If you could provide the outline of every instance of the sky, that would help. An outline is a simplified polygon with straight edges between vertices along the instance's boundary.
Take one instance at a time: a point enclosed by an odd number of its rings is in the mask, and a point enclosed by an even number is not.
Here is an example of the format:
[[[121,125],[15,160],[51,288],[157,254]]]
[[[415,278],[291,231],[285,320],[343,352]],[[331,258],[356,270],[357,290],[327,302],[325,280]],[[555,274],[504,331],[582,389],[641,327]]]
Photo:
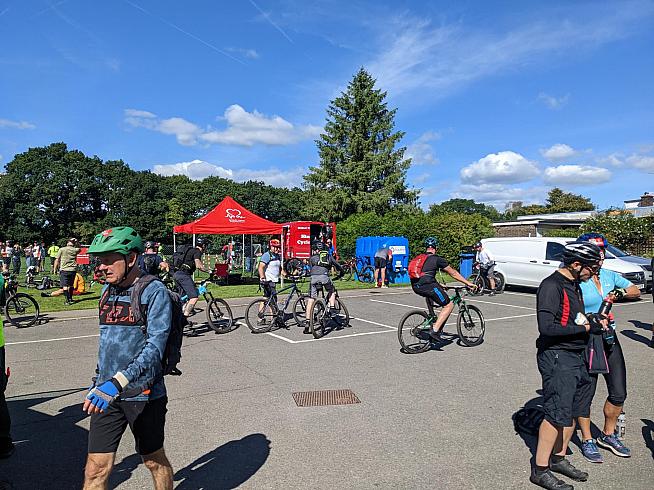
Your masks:
[[[164,175],[184,174],[196,180],[212,174],[240,181],[255,179],[277,186],[299,186],[308,167],[319,163],[315,141],[325,124],[328,103],[340,94],[361,66],[376,79],[376,86],[387,93],[388,107],[397,109],[395,122],[412,163],[407,179],[410,186],[419,190],[422,207],[456,197],[473,199],[504,209],[506,202],[542,203],[553,186],[589,197],[599,208],[622,207],[624,202],[654,188],[654,1],[409,1],[137,0],[90,2],[82,0],[0,0],[0,167],[28,148],[59,142],[106,160],[122,159],[135,170],[150,170]]]

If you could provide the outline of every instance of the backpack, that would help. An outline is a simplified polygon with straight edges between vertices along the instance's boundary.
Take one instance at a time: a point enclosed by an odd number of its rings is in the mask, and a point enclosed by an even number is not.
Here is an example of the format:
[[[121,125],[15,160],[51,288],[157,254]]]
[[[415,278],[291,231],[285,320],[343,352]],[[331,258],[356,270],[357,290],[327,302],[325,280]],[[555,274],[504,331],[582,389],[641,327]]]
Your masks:
[[[328,251],[320,251],[318,254],[318,260],[317,265],[327,268],[331,268],[331,263],[329,259],[329,255],[330,255]]]
[[[144,270],[146,274],[157,275],[158,273],[158,269],[155,258],[155,254],[143,254],[143,262]]]
[[[186,244],[179,247],[173,254],[171,260],[171,264],[173,271],[178,271],[184,268],[190,267],[185,262],[188,252],[192,249],[191,245]]]
[[[428,254],[420,254],[415,257],[409,262],[408,267],[408,272],[410,279],[417,280],[425,274],[421,271],[428,256]]]
[[[525,406],[519,410],[513,415],[514,428],[517,434],[526,434],[534,436],[537,436],[539,431],[540,426],[545,416],[541,406],[533,406],[529,407]]]

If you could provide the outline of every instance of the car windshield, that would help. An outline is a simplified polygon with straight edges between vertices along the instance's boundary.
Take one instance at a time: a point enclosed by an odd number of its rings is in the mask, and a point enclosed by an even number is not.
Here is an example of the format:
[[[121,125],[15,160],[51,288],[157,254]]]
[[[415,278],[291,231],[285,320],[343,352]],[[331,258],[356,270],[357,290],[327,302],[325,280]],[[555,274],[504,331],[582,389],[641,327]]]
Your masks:
[[[608,252],[609,252],[616,257],[624,257],[629,255],[618,248],[610,244],[608,244],[606,248]]]

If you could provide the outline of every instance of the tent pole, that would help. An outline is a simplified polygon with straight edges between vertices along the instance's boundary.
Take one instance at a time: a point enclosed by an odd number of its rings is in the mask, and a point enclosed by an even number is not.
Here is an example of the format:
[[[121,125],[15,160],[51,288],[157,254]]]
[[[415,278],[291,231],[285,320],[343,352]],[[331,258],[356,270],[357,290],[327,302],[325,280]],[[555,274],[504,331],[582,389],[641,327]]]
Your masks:
[[[252,235],[250,235],[250,255],[249,259],[250,263],[250,269],[251,277],[253,277],[253,260],[252,262],[253,256],[253,242]]]
[[[173,254],[176,250],[176,234],[174,231],[173,236]]]
[[[242,234],[242,276],[245,276],[245,234]]]
[[[196,235],[197,234],[193,233],[193,238],[192,240],[193,246],[195,249],[196,243]],[[196,272],[194,269],[193,275],[193,279],[195,280]]]
[[[280,235],[281,241],[281,252],[280,265],[282,272],[284,269],[284,237],[283,228],[282,226],[282,231]],[[281,281],[281,286],[284,287],[284,275],[280,273]]]

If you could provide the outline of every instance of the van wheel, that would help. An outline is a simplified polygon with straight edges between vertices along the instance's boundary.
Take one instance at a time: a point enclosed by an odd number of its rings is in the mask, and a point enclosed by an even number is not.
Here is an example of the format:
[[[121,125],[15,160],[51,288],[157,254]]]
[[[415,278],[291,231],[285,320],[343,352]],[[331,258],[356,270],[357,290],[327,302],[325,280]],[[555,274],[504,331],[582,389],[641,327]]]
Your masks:
[[[496,292],[500,292],[504,291],[506,285],[505,280],[505,278],[503,274],[496,272],[494,273],[494,277],[496,284]]]

